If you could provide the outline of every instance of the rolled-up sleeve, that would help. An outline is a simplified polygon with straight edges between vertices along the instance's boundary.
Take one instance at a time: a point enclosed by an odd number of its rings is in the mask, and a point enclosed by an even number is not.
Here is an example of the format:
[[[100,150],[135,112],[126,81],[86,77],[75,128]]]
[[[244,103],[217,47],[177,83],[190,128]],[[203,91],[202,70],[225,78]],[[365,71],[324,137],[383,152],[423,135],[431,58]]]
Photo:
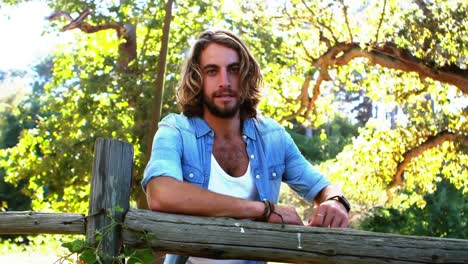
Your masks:
[[[180,181],[183,180],[181,167],[182,147],[182,137],[180,131],[176,128],[167,123],[161,122],[153,140],[151,156],[144,171],[144,176],[142,182],[143,189],[146,190],[146,186],[153,177],[164,176],[172,177]]]
[[[327,186],[330,185],[330,181],[321,173],[315,169],[313,167],[305,158],[301,153],[289,134],[284,130],[285,149],[286,153],[286,169],[284,182],[286,183],[308,202],[312,202],[320,191]]]

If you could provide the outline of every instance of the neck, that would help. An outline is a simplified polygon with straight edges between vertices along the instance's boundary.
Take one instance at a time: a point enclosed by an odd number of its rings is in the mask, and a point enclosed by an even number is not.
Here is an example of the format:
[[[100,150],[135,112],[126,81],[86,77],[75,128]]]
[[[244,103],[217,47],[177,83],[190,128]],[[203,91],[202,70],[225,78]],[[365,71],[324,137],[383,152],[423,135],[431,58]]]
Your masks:
[[[204,112],[203,118],[213,130],[215,134],[215,137],[222,137],[227,139],[242,135],[241,121],[238,113],[233,118],[221,118],[216,116],[210,115],[212,114]]]

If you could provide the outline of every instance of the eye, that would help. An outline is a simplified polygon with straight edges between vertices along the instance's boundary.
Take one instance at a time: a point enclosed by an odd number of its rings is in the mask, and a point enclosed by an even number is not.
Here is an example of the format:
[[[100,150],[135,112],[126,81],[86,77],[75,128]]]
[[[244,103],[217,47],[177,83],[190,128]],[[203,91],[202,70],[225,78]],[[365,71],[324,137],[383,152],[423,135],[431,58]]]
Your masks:
[[[239,73],[240,67],[238,66],[232,66],[228,69],[230,73],[234,73],[235,74]]]
[[[217,71],[216,69],[212,68],[211,69],[207,69],[205,72],[205,74],[209,76],[213,76],[216,75]]]

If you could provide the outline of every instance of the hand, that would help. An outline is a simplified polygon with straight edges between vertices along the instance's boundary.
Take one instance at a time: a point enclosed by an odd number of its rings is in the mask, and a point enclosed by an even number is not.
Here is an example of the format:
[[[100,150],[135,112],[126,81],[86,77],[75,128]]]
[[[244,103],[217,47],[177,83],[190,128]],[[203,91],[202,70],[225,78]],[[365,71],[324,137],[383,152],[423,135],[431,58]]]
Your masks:
[[[291,206],[275,205],[275,209],[274,212],[277,212],[271,214],[267,222],[272,223],[277,223],[282,224],[284,220],[284,224],[299,225],[304,225],[295,208]],[[281,215],[283,219],[281,221],[281,217],[278,215]]]
[[[314,214],[309,218],[308,226],[333,227],[339,227],[344,228],[348,227],[349,223],[349,219],[348,214],[345,208],[339,201],[333,200],[328,200],[321,203],[318,207]]]

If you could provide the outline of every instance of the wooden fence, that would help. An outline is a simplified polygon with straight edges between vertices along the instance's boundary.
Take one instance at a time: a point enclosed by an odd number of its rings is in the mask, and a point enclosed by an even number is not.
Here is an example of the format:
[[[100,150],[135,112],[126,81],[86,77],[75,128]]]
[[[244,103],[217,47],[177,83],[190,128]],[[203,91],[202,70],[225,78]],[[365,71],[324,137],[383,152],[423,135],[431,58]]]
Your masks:
[[[110,256],[117,256],[123,244],[135,248],[143,248],[149,245],[157,251],[182,255],[230,259],[246,259],[298,263],[468,263],[468,240],[395,235],[347,229],[335,229],[271,224],[251,221],[222,218],[201,217],[161,213],[137,209],[129,209],[130,186],[133,161],[133,148],[130,144],[111,139],[98,139],[95,146],[90,202],[88,215],[68,213],[16,212],[0,212],[0,234],[85,234],[89,243],[96,245],[96,230],[112,227],[102,239],[103,251]],[[112,263],[112,258],[107,258],[103,263]],[[110,225],[112,221],[118,221],[120,225]]]

